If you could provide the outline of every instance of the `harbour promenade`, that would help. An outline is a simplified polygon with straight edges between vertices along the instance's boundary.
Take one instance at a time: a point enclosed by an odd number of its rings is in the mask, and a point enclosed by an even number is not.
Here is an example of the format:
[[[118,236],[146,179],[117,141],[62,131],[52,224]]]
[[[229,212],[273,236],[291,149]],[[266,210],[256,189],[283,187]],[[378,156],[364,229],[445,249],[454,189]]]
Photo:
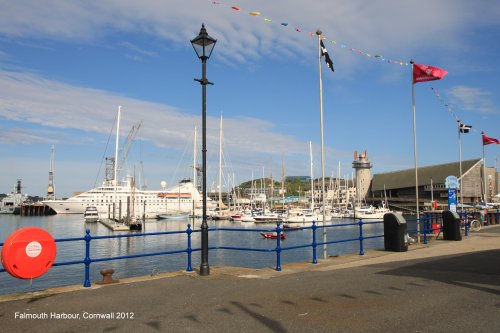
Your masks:
[[[300,263],[283,265],[280,273],[271,268],[255,269],[211,266],[211,275],[203,278],[196,273],[177,272],[121,280],[120,283],[100,286],[94,283],[91,288],[72,286],[28,294],[0,296],[0,323],[2,332],[34,331],[38,332],[309,332],[497,332],[500,327],[500,225],[493,225],[471,234],[460,241],[431,240],[427,245],[411,245],[408,252],[366,251],[365,255],[344,255],[321,260],[318,264]]]

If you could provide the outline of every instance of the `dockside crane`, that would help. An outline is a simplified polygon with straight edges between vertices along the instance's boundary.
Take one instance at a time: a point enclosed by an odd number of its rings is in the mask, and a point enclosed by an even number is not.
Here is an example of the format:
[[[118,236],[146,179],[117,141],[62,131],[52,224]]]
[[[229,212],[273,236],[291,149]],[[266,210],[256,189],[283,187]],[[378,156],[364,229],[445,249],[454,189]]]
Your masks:
[[[117,176],[119,175],[120,171],[121,170],[135,139],[136,136],[139,130],[142,125],[142,120],[136,124],[133,125],[130,131],[127,136],[126,140],[124,144],[121,152],[121,156],[116,166],[116,172]]]

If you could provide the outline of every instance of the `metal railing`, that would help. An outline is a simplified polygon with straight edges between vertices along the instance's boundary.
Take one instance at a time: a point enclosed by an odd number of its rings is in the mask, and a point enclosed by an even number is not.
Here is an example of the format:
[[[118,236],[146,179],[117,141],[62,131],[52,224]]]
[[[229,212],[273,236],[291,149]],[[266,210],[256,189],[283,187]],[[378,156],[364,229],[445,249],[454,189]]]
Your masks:
[[[75,260],[56,262],[52,266],[84,265],[84,287],[91,287],[90,276],[91,264],[101,262],[126,259],[145,257],[186,253],[187,260],[186,271],[189,272],[193,271],[192,264],[192,252],[201,251],[201,248],[192,248],[192,233],[201,233],[201,230],[193,230],[189,223],[186,230],[177,231],[142,233],[137,233],[122,235],[96,236],[92,236],[89,229],[85,230],[85,237],[55,239],[55,243],[72,242],[85,242],[85,254],[83,260]],[[332,244],[348,242],[359,242],[359,255],[364,255],[364,241],[368,239],[381,238],[385,236],[382,234],[364,236],[363,229],[363,225],[382,224],[382,221],[364,221],[361,219],[356,219],[352,222],[346,223],[318,225],[314,221],[311,226],[288,228],[283,228],[281,223],[277,223],[275,228],[267,229],[218,228],[208,228],[211,234],[218,232],[246,232],[261,233],[271,232],[279,235],[283,232],[299,230],[311,230],[311,243],[284,246],[279,236],[276,239],[275,246],[270,248],[260,248],[224,246],[209,246],[209,250],[240,251],[249,251],[270,253],[275,252],[275,271],[281,271],[281,257],[283,252],[304,248],[311,248],[312,264],[318,264],[317,247],[327,244]],[[146,237],[162,235],[173,235],[176,234],[186,234],[186,248],[175,249],[177,250],[155,252],[116,256],[95,258],[91,258],[91,245],[94,241],[106,239],[141,237]],[[357,226],[359,232],[357,237],[353,237],[322,242],[317,242],[316,231],[319,229],[330,229]],[[0,272],[5,272],[6,270],[2,268]],[[5,243],[0,243],[2,248]]]

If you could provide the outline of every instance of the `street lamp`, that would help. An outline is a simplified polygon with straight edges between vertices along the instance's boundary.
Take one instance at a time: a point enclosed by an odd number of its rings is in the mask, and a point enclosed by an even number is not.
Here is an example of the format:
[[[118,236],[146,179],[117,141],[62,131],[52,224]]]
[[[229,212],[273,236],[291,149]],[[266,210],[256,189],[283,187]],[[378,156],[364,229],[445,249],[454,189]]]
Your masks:
[[[208,240],[207,207],[206,164],[206,93],[206,85],[209,84],[213,85],[213,83],[208,81],[206,77],[206,62],[210,56],[216,43],[216,40],[209,36],[203,23],[200,32],[198,36],[191,40],[191,43],[198,57],[202,62],[202,79],[194,79],[202,85],[202,166],[202,180],[203,202],[202,213],[201,236],[201,244],[202,252],[201,256],[200,273],[201,276],[205,276],[210,274],[210,271],[208,261]]]

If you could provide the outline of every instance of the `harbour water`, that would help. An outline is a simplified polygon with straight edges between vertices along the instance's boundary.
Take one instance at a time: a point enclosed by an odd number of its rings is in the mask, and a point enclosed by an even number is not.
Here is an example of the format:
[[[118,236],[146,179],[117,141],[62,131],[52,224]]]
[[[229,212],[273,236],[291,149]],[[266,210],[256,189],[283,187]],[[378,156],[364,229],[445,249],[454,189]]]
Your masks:
[[[35,226],[47,230],[55,239],[84,237],[87,228],[92,236],[119,235],[132,232],[113,232],[100,223],[85,224],[81,215],[62,215],[31,217],[15,215],[0,215],[0,242],[4,242],[11,233],[18,229],[29,226]],[[187,249],[187,238],[185,233],[180,234],[91,240],[90,256],[93,259]],[[180,253],[91,263],[90,279],[92,284],[102,280],[100,269],[115,269],[113,277],[118,279],[128,277],[150,275],[187,269],[187,253]],[[0,294],[32,291],[67,285],[84,285],[84,264],[74,265],[54,266],[44,275],[32,281],[17,279],[4,272],[0,273]],[[276,252],[235,251],[218,249],[209,251],[209,266],[228,266],[275,269],[276,261]],[[209,246],[226,246],[246,248],[273,249],[276,245],[276,240],[263,239],[259,232],[229,231],[209,231]],[[199,229],[202,220],[187,219],[174,221],[164,220],[147,220],[142,232],[185,231],[189,223],[195,229]],[[57,242],[57,256],[55,262],[82,261],[85,257],[85,242],[81,241]],[[281,263],[302,262],[312,262],[312,247],[298,249],[286,250],[281,253]],[[283,247],[312,244],[312,230],[287,231],[287,239],[281,242]],[[230,228],[242,228],[250,230],[275,228],[276,224],[262,224],[222,221],[209,221],[209,227]],[[327,241],[359,237],[359,229],[356,225],[344,227],[327,228]],[[328,245],[328,256],[359,252],[359,240]],[[364,225],[363,232],[364,236],[384,234],[382,224]],[[366,239],[363,244],[365,249],[383,249],[383,238]],[[197,251],[192,254],[192,269],[199,268],[201,252]],[[192,248],[200,248],[200,233],[192,233]],[[316,231],[317,242],[323,241],[322,228]],[[323,245],[317,247],[318,258],[322,258]],[[352,219],[344,222],[351,223]]]

